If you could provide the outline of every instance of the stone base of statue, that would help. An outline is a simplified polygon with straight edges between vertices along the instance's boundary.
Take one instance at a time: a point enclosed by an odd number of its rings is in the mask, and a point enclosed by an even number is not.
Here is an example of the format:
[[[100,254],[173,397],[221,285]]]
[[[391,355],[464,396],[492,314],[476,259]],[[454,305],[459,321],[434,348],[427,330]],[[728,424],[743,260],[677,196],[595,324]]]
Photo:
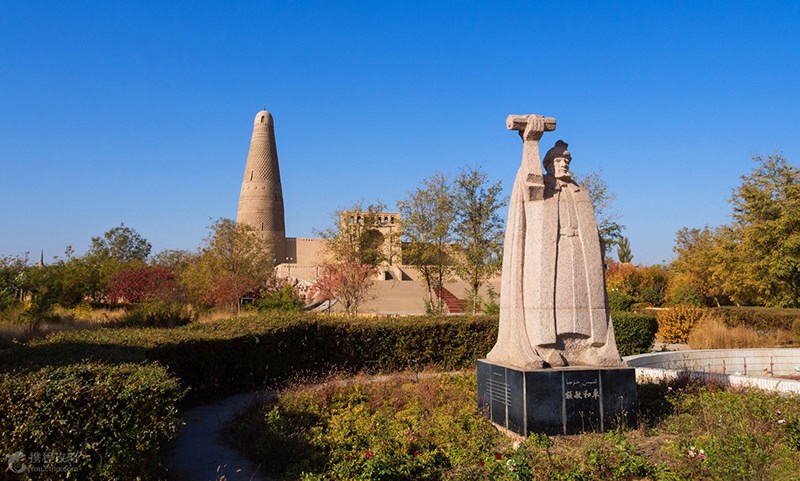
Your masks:
[[[635,369],[626,367],[595,367],[583,366],[528,370],[494,364],[482,358],[477,364],[478,406],[494,424],[522,436],[538,433],[551,435],[587,432],[602,432],[621,426],[637,428],[636,409],[637,396],[636,392]]]

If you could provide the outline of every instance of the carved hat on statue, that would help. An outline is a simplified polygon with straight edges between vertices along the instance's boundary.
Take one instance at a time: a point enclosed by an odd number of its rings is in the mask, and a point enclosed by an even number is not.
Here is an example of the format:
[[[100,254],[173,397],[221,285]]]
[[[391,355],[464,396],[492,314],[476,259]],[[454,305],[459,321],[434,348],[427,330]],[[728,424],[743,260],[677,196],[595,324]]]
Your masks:
[[[548,173],[553,173],[553,163],[554,159],[559,158],[565,158],[570,161],[572,160],[571,153],[567,150],[568,144],[562,140],[558,140],[555,145],[555,146],[548,150],[544,158],[543,163],[545,168]]]

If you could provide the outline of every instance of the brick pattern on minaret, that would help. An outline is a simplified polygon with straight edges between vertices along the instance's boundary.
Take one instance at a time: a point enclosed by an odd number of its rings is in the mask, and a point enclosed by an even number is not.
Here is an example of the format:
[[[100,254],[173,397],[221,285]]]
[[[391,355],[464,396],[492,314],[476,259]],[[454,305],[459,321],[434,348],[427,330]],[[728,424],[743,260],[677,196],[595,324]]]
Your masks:
[[[270,244],[272,252],[277,264],[286,262],[286,250],[284,208],[280,175],[272,115],[267,110],[261,110],[255,117],[253,131],[241,189],[237,215],[237,222],[251,225],[259,231]]]

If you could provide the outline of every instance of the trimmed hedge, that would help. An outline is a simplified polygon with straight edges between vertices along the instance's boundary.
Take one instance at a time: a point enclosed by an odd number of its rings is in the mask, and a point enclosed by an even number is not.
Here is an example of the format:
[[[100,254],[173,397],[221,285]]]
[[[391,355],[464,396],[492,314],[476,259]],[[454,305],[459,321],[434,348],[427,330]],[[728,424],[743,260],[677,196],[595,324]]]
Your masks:
[[[207,324],[197,323],[173,329],[133,328],[62,332],[15,348],[0,356],[0,371],[20,366],[33,369],[47,365],[69,365],[86,359],[110,363],[156,361],[165,366],[189,388],[188,401],[202,400],[299,376],[325,374],[333,370],[387,372],[427,365],[446,370],[472,369],[477,358],[485,357],[497,339],[497,316],[467,316],[382,318],[362,319],[352,321],[293,313],[266,313]],[[653,317],[613,311],[617,343],[621,356],[648,351],[653,341]]]
[[[85,359],[110,363],[156,361],[164,365],[190,388],[189,401],[201,400],[298,376],[324,374],[334,370],[358,370],[384,372],[429,365],[448,370],[473,368],[476,359],[485,356],[497,338],[497,319],[490,317],[451,316],[438,318],[422,317],[363,319],[351,321],[293,313],[266,313],[207,324],[197,323],[173,329],[133,328],[62,332],[14,349],[4,355],[0,354],[0,371],[16,366],[32,369],[46,365],[75,363]]]
[[[82,363],[65,367],[50,367],[28,372],[12,372],[0,375],[0,451],[6,455],[20,451],[26,454],[27,474],[36,479],[62,479],[67,478],[91,480],[122,479],[159,479],[164,477],[159,450],[174,434],[178,426],[177,404],[183,394],[178,382],[159,365],[120,364],[116,366]]]
[[[652,349],[658,327],[658,323],[656,317],[630,312],[615,311],[611,313],[613,322],[615,338],[620,355],[624,357],[648,352]]]

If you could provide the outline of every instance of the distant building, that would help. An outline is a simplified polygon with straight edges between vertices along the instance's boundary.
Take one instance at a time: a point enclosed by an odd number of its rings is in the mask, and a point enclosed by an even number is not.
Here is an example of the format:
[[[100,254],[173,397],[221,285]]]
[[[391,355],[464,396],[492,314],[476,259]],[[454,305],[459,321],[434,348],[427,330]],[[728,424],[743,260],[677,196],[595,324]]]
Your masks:
[[[325,240],[320,238],[306,238],[286,237],[283,195],[274,129],[273,116],[266,110],[262,110],[255,115],[252,137],[241,188],[236,222],[250,225],[257,229],[270,244],[277,268],[277,276],[293,278],[302,285],[309,286],[317,279],[326,257]],[[360,311],[367,313],[420,314],[425,312],[424,300],[425,290],[421,283],[415,280],[420,276],[413,267],[402,264],[402,245],[398,238],[400,218],[399,212],[380,212],[375,216],[377,229],[383,237],[381,241],[383,254],[386,260],[379,268],[373,299],[365,304]],[[343,225],[361,223],[365,220],[356,213],[344,212],[341,221]],[[447,289],[461,296],[465,285],[459,281],[448,285]],[[446,300],[451,312],[457,312],[458,298],[451,294]]]

